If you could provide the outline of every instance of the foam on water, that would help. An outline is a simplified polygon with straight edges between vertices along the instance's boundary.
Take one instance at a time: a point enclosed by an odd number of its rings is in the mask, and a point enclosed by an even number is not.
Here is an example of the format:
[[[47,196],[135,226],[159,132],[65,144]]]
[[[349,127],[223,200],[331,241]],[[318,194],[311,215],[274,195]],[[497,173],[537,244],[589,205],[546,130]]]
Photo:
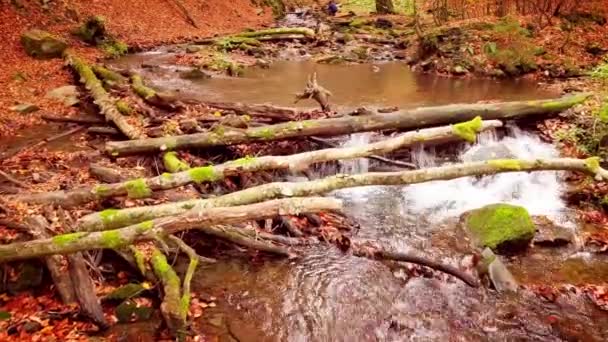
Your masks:
[[[423,214],[435,221],[457,216],[466,211],[494,203],[508,203],[524,206],[533,215],[546,215],[558,221],[562,221],[560,217],[566,206],[560,196],[562,189],[559,172],[549,171],[527,173],[521,172],[500,174],[481,178],[475,177],[468,177],[445,181],[437,181],[412,185],[404,188],[403,193],[407,203],[407,210],[414,213]],[[516,158],[526,159],[558,157],[558,153],[554,146],[541,141],[538,137],[520,130],[513,126],[504,138],[500,139],[492,132],[482,134],[477,144],[462,151],[459,158],[463,160],[477,150],[489,147],[506,146]],[[422,167],[436,166],[434,155],[423,149],[414,150],[414,160]]]

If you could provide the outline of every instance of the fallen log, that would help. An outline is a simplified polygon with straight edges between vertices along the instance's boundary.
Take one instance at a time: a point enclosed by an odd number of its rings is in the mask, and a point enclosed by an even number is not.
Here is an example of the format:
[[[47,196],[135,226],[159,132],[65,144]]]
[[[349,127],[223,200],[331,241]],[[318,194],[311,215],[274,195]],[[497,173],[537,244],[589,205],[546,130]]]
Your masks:
[[[116,99],[112,98],[103,87],[102,83],[95,75],[91,67],[78,57],[70,52],[65,52],[65,58],[67,62],[80,76],[80,80],[90,92],[95,104],[99,107],[100,111],[105,117],[107,121],[113,122],[120,131],[126,136],[131,139],[140,139],[145,137],[145,134],[139,129],[128,123],[126,119],[118,110],[115,105]]]
[[[358,132],[391,129],[411,129],[465,121],[481,115],[482,119],[500,119],[504,120],[535,115],[546,115],[560,112],[586,100],[591,94],[585,93],[565,96],[557,99],[508,102],[485,104],[460,104],[404,110],[386,114],[376,114],[361,116],[345,116],[334,118],[288,122],[274,125],[251,128],[244,130],[226,130],[185,135],[147,139],[135,141],[114,141],[106,143],[106,152],[114,156],[137,153],[192,148],[196,148],[285,139],[295,137],[341,135]]]
[[[201,103],[213,108],[233,111],[237,114],[242,115],[248,115],[252,117],[263,117],[283,121],[295,120],[298,112],[295,108],[274,106],[275,105],[261,104],[247,104],[236,102],[220,102],[208,101],[198,102],[195,103]]]
[[[42,114],[41,118],[48,121],[55,122],[77,123],[78,124],[101,124],[105,122],[101,119],[93,117],[84,117],[86,116],[78,117],[71,117],[55,116],[46,114]]]
[[[379,154],[384,154],[420,143],[443,142],[458,138],[463,135],[457,132],[453,126],[446,126],[404,133],[399,136],[363,146],[354,147],[332,148],[285,156],[276,156],[248,157],[218,165],[193,168],[188,170],[185,165],[178,164],[171,158],[175,152],[166,152],[165,157],[165,168],[173,173],[150,178],[143,178],[110,184],[106,184],[71,190],[65,190],[36,194],[21,194],[8,197],[10,199],[34,203],[56,203],[65,206],[73,206],[95,200],[116,196],[130,195],[141,198],[146,196],[157,190],[163,190],[177,187],[192,183],[197,183],[221,180],[227,176],[245,172],[251,172],[276,169],[304,170],[311,164],[331,161],[373,156]],[[502,125],[500,121],[484,121],[479,120],[466,124],[474,126],[471,132],[474,138],[476,132],[498,127]],[[141,189],[137,193],[132,189]]]
[[[119,229],[97,232],[79,232],[57,235],[51,238],[0,245],[0,263],[11,261],[42,257],[58,254],[69,254],[87,250],[108,248],[115,249],[128,246],[137,241],[156,240],[170,234],[191,229],[196,229],[222,237],[225,232],[213,225],[237,223],[244,221],[270,218],[281,215],[293,215],[303,212],[315,212],[342,209],[341,201],[331,198],[317,197],[303,198],[279,199],[250,205],[208,209],[194,208],[182,215],[144,222]],[[231,241],[241,244],[244,242],[250,244],[244,246],[262,246],[261,242],[251,238],[245,241],[245,233]],[[283,254],[288,254],[284,248],[276,250]]]
[[[350,175],[337,175],[315,180],[300,182],[276,182],[253,187],[214,198],[190,200],[143,207],[139,207],[117,210],[113,209],[86,215],[77,221],[78,231],[96,231],[120,227],[155,218],[181,214],[194,207],[201,207],[210,208],[249,204],[276,198],[299,196],[310,196],[346,188],[375,185],[406,185],[438,180],[448,180],[463,177],[489,175],[508,172],[520,172],[548,170],[563,170],[584,172],[600,179],[608,179],[608,172],[599,166],[599,158],[594,157],[585,159],[565,158],[528,160],[512,159],[493,160],[449,165],[424,169],[395,172],[366,173]]]

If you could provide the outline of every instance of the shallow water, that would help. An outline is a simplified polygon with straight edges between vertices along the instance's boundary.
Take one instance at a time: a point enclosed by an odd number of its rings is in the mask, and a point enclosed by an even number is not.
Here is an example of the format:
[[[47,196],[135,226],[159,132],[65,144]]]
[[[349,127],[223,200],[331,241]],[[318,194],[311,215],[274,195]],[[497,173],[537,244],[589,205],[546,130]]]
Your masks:
[[[545,341],[566,340],[602,341],[608,339],[608,317],[582,296],[565,293],[554,303],[548,303],[525,291],[515,295],[498,295],[484,288],[472,290],[461,282],[443,275],[433,278],[409,278],[403,268],[393,267],[344,254],[334,249],[312,247],[296,260],[229,258],[199,268],[193,284],[193,291],[218,298],[216,307],[208,308],[195,325],[201,331],[217,335],[221,341],[494,341],[533,340]],[[513,100],[549,97],[556,95],[537,89],[534,83],[525,81],[461,80],[411,73],[401,62],[375,65],[321,65],[308,61],[287,61],[273,64],[270,69],[248,69],[243,78],[220,77],[192,82],[176,78],[176,71],[184,68],[171,65],[171,56],[166,54],[146,54],[127,57],[117,62],[119,66],[139,69],[151,84],[165,90],[181,89],[181,96],[199,99],[292,105],[293,94],[301,90],[310,72],[317,72],[320,83],[333,92],[332,102],[342,109],[365,106],[384,107],[393,106],[406,107],[486,100]],[[534,174],[514,173],[482,178],[469,178],[404,187],[366,187],[339,191],[332,194],[345,200],[348,214],[360,224],[358,238],[380,240],[387,246],[403,251],[413,251],[455,266],[467,265],[470,246],[458,228],[458,216],[467,210],[495,202],[509,202],[525,206],[534,214],[545,215],[575,230],[577,224],[566,216],[567,209],[561,199],[561,180],[558,172],[543,172]],[[584,280],[600,284],[606,271],[595,258],[581,261],[575,245],[556,252],[539,251],[521,260],[506,260],[518,280],[525,284],[574,284]],[[485,135],[477,146],[463,145],[459,156],[453,156],[452,162],[464,157],[467,150],[503,143],[518,157],[555,157],[558,151],[535,137],[514,128],[500,141],[491,134]],[[420,166],[432,166],[445,162],[437,160],[432,149],[421,148],[413,152],[413,161]],[[364,159],[341,163],[341,172],[366,172],[370,163]],[[367,143],[375,137],[370,133],[353,134],[343,145],[350,146]],[[139,68],[140,63],[157,64],[155,68]]]
[[[294,95],[302,91],[309,75],[316,71],[319,83],[333,93],[331,102],[339,108],[356,108],[362,106],[379,106],[384,107],[395,106],[403,108],[425,105],[457,103],[496,99],[509,100],[542,98],[554,96],[552,92],[539,90],[533,82],[522,80],[500,82],[488,79],[454,79],[411,72],[404,63],[392,62],[377,64],[342,65],[326,64],[319,64],[312,61],[285,61],[275,62],[267,69],[257,67],[246,69],[244,76],[239,78],[221,77],[197,80],[185,80],[178,78],[176,73],[185,67],[172,65],[170,55],[149,53],[126,57],[115,62],[116,67],[134,69],[140,72],[151,85],[167,91],[174,91],[178,89],[181,97],[212,101],[230,101],[252,103],[271,103],[277,105],[294,106]],[[301,107],[315,107],[314,102],[304,101],[296,104]],[[159,66],[154,68],[141,68],[141,63]]]

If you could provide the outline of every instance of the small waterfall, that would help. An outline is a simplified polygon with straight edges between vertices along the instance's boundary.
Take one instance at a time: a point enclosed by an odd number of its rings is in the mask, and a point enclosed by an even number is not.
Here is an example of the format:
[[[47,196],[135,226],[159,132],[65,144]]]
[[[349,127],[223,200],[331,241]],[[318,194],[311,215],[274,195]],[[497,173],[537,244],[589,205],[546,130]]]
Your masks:
[[[484,177],[468,177],[445,181],[437,181],[412,185],[405,188],[403,194],[407,202],[407,210],[412,213],[422,214],[433,221],[440,221],[446,218],[458,216],[464,212],[489,204],[502,202],[525,206],[532,215],[546,215],[555,220],[562,221],[562,214],[566,207],[560,196],[562,189],[559,172],[551,171],[528,173],[507,173]],[[504,138],[498,139],[494,132],[483,132],[476,144],[463,150],[459,157],[462,162],[504,158],[518,158],[525,159],[558,157],[558,152],[552,145],[542,142],[538,137],[522,131],[516,127],[511,127]],[[413,160],[422,167],[436,166],[433,153],[420,149],[413,152]]]
[[[369,160],[366,158],[359,158],[359,159],[340,161],[340,173],[352,174],[363,173],[368,171],[369,164]],[[359,133],[351,134],[348,140],[341,144],[342,147],[354,147],[364,145],[370,143],[371,137],[371,133],[367,132]]]

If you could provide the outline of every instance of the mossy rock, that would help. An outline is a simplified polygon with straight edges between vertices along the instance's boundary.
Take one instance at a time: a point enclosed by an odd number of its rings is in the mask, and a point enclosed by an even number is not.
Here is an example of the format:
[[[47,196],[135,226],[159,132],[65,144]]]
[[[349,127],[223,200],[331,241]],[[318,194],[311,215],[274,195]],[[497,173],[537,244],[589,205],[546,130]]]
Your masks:
[[[122,303],[116,307],[115,312],[117,318],[119,323],[125,323],[134,321],[136,322],[148,320],[151,318],[153,312],[152,308],[144,306],[138,307],[133,301],[127,300]]]
[[[123,301],[137,296],[146,290],[150,288],[150,285],[145,283],[140,284],[134,283],[129,283],[118,288],[111,292],[102,299],[105,300],[121,300]]]
[[[524,207],[507,204],[493,204],[468,212],[464,218],[464,224],[465,228],[471,235],[475,243],[480,247],[488,247],[497,252],[506,252],[526,248],[534,236],[535,232],[535,226],[528,212]]]
[[[63,52],[68,48],[68,44],[61,39],[45,31],[35,29],[22,33],[21,42],[27,54],[36,58],[44,59],[53,58],[58,58],[62,57]]]
[[[104,17],[100,16],[91,16],[76,30],[75,34],[81,38],[84,41],[91,44],[96,45],[102,42],[106,37],[106,21]]]

